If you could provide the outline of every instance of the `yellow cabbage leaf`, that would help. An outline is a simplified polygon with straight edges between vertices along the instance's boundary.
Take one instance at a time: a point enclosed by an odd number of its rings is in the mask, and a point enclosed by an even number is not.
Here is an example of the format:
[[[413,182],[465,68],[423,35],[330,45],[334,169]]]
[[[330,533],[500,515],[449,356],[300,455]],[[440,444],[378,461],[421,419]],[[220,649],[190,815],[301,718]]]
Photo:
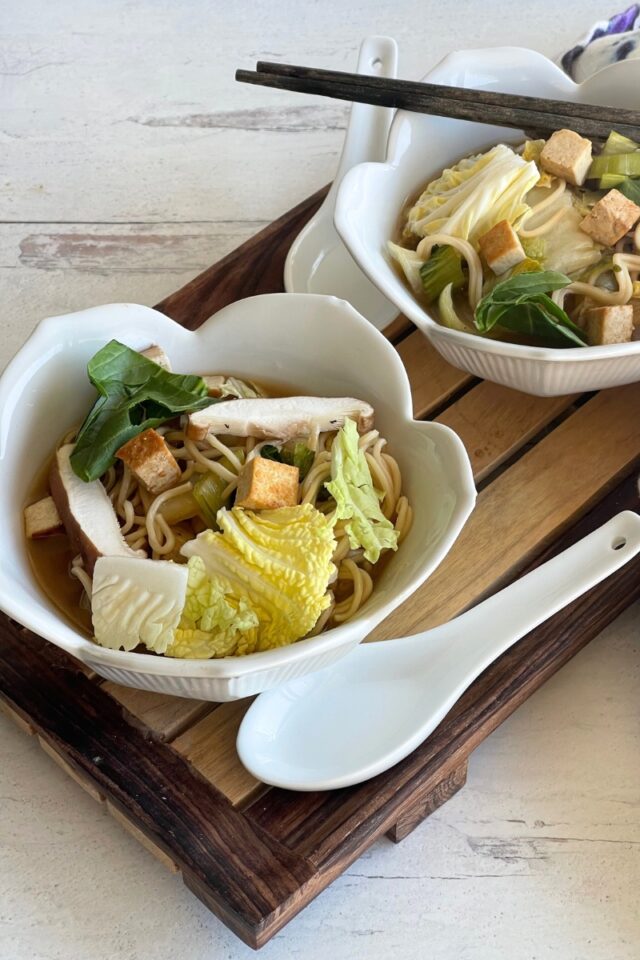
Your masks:
[[[336,546],[331,522],[311,504],[257,512],[237,508],[220,510],[216,517],[221,532],[205,531],[183,546],[182,553],[189,558],[189,577],[185,607],[173,642],[167,651],[169,656],[203,658],[245,654],[290,644],[306,635],[329,604],[328,585],[336,571],[331,559]]]

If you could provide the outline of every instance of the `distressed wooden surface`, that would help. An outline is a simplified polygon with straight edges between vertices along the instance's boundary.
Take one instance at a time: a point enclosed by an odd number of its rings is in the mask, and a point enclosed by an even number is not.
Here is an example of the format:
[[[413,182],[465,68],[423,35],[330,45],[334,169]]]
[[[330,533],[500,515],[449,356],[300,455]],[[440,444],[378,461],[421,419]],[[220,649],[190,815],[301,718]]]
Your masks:
[[[348,4],[240,3],[159,0],[96,2],[26,0],[4,10],[1,46],[0,278],[3,308],[0,366],[7,362],[40,317],[112,300],[158,301],[329,179],[334,171],[345,117],[342,106],[233,85],[233,70],[260,57],[352,68],[360,38],[368,32],[390,33],[400,39],[402,75],[417,76],[447,50],[502,43],[529,45],[554,55],[607,10],[600,0],[572,0],[562,7],[542,0],[523,9],[489,0],[481,8],[471,0],[421,6],[389,0]],[[308,959],[403,956],[407,960],[431,960],[547,957],[634,960],[640,933],[637,905],[638,819],[638,610],[637,605],[573,660],[475,752],[465,788],[398,847],[384,841],[370,850],[266,949],[264,956]],[[0,830],[3,868],[0,877],[0,955],[16,960],[167,960],[174,956],[242,958],[251,954],[39,749],[3,716],[0,762]]]

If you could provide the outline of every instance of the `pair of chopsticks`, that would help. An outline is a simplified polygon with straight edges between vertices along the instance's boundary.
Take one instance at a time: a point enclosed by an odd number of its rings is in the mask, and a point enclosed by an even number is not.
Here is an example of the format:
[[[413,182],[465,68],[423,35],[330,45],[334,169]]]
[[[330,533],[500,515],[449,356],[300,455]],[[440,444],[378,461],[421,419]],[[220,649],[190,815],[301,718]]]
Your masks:
[[[606,139],[613,128],[632,139],[640,140],[640,112],[632,110],[464,88],[372,76],[287,64],[258,61],[255,71],[237,70],[236,80],[257,85],[334,98],[489,124],[550,132],[563,128],[569,128],[587,137]]]

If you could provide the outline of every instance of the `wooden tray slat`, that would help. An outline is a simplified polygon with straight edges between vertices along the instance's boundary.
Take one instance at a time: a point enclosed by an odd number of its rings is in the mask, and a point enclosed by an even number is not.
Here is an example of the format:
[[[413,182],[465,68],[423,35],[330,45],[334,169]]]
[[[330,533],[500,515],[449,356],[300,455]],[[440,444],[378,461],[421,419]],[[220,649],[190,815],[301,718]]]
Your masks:
[[[524,446],[559,415],[570,408],[576,398],[571,396],[555,398],[532,397],[489,382],[482,382],[464,395],[454,404],[448,407],[435,420],[452,428],[460,437],[465,445],[471,461],[476,481],[482,480],[501,464]]]
[[[454,394],[465,386],[473,382],[473,378],[468,374],[449,365],[421,333],[415,331],[399,343],[396,348],[405,366],[412,388],[414,414],[415,418],[422,418],[441,406]]]
[[[535,554],[570,525],[639,460],[640,391],[633,385],[599,393],[574,413],[501,475],[480,494],[476,508],[447,558],[423,586],[371,633],[368,639],[377,640],[406,635],[451,619],[471,603],[503,583],[508,575],[517,572]]]
[[[191,727],[173,742],[173,748],[186,758],[206,779],[210,781],[235,805],[244,804],[261,790],[262,786],[240,763],[235,747],[236,736],[241,722],[251,702],[250,700],[243,700],[218,705],[216,710]]]
[[[187,727],[215,708],[214,704],[187,698],[171,697],[151,691],[140,690],[120,685],[106,680],[101,686],[148,730],[160,739],[170,740],[176,737]]]

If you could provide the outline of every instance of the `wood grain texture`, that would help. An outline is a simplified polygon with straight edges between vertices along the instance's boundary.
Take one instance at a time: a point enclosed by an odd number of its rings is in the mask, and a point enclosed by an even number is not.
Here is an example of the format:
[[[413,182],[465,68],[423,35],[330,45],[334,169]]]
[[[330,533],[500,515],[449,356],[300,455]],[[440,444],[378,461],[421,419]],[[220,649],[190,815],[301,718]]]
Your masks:
[[[417,799],[412,809],[400,818],[386,834],[395,843],[401,842],[405,838],[430,815],[463,787],[466,782],[468,764],[465,760],[462,764],[442,779],[429,793],[426,797],[418,802]]]
[[[213,709],[215,705],[192,699],[168,696],[151,691],[140,690],[107,681],[102,684],[102,688],[124,707],[132,717],[138,719],[145,729],[161,740],[172,740],[189,725],[195,722]]]
[[[254,803],[246,812],[271,834],[316,865],[325,877],[333,877],[359,856],[371,841],[371,830],[377,837],[413,811],[416,794],[429,795],[465,761],[471,751],[533,692],[640,594],[640,556],[522,639],[496,661],[474,682],[436,730],[412,755],[387,772],[359,786],[326,793],[297,794],[274,789]],[[561,551],[603,523],[621,509],[638,509],[637,478],[632,474],[531,564],[530,569]]]
[[[126,721],[118,704],[99,686],[72,668],[71,658],[61,655],[69,661],[67,670],[56,669],[62,652],[16,625],[7,622],[0,649],[0,690],[11,708],[28,709],[33,726],[78,770],[92,776],[101,792],[180,867],[186,882],[208,888],[208,904],[237,934],[253,946],[267,923],[276,927],[284,906],[291,900],[299,901],[300,891],[315,877],[312,867],[234,809],[230,802],[207,782],[171,747],[149,738]]]
[[[255,71],[241,69],[236,72],[236,80],[250,84],[352,102],[356,102],[438,116],[518,129],[541,131],[546,135],[567,127],[587,137],[606,139],[613,123],[621,133],[633,139],[640,137],[640,117],[636,111],[619,109],[590,104],[572,104],[568,106],[566,101],[549,100],[528,96],[445,86],[425,82],[373,76],[369,77],[353,73],[296,65],[259,61]]]
[[[468,373],[458,370],[447,363],[419,330],[415,330],[398,344],[397,349],[406,369],[412,389],[414,417],[423,418],[440,406],[455,393],[467,385],[473,383],[473,378]]]
[[[108,800],[106,802],[106,808],[109,814],[142,846],[149,852],[167,869],[172,873],[179,873],[179,867],[169,856],[126,816],[123,812]]]
[[[62,769],[64,773],[85,790],[96,802],[101,803],[105,802],[105,797],[95,785],[94,780],[85,774],[81,774],[71,764],[67,762],[62,753],[43,735],[38,735],[38,742],[45,753],[52,758],[57,765]]]
[[[471,461],[476,482],[481,480],[526,444],[557,417],[570,408],[576,398],[571,396],[548,398],[530,396],[490,382],[482,382],[449,406],[435,419],[453,429],[463,441]]]
[[[261,785],[240,763],[235,746],[239,726],[252,701],[247,699],[220,704],[215,711],[188,729],[174,741],[173,747],[180,754],[236,806],[246,802],[260,791]]]
[[[448,620],[517,573],[536,552],[544,548],[610,488],[617,478],[629,471],[640,459],[638,422],[640,418],[640,391],[635,384],[597,394],[504,472],[479,495],[476,507],[451,551],[429,580],[372,632],[369,639],[384,639],[410,634]]]

